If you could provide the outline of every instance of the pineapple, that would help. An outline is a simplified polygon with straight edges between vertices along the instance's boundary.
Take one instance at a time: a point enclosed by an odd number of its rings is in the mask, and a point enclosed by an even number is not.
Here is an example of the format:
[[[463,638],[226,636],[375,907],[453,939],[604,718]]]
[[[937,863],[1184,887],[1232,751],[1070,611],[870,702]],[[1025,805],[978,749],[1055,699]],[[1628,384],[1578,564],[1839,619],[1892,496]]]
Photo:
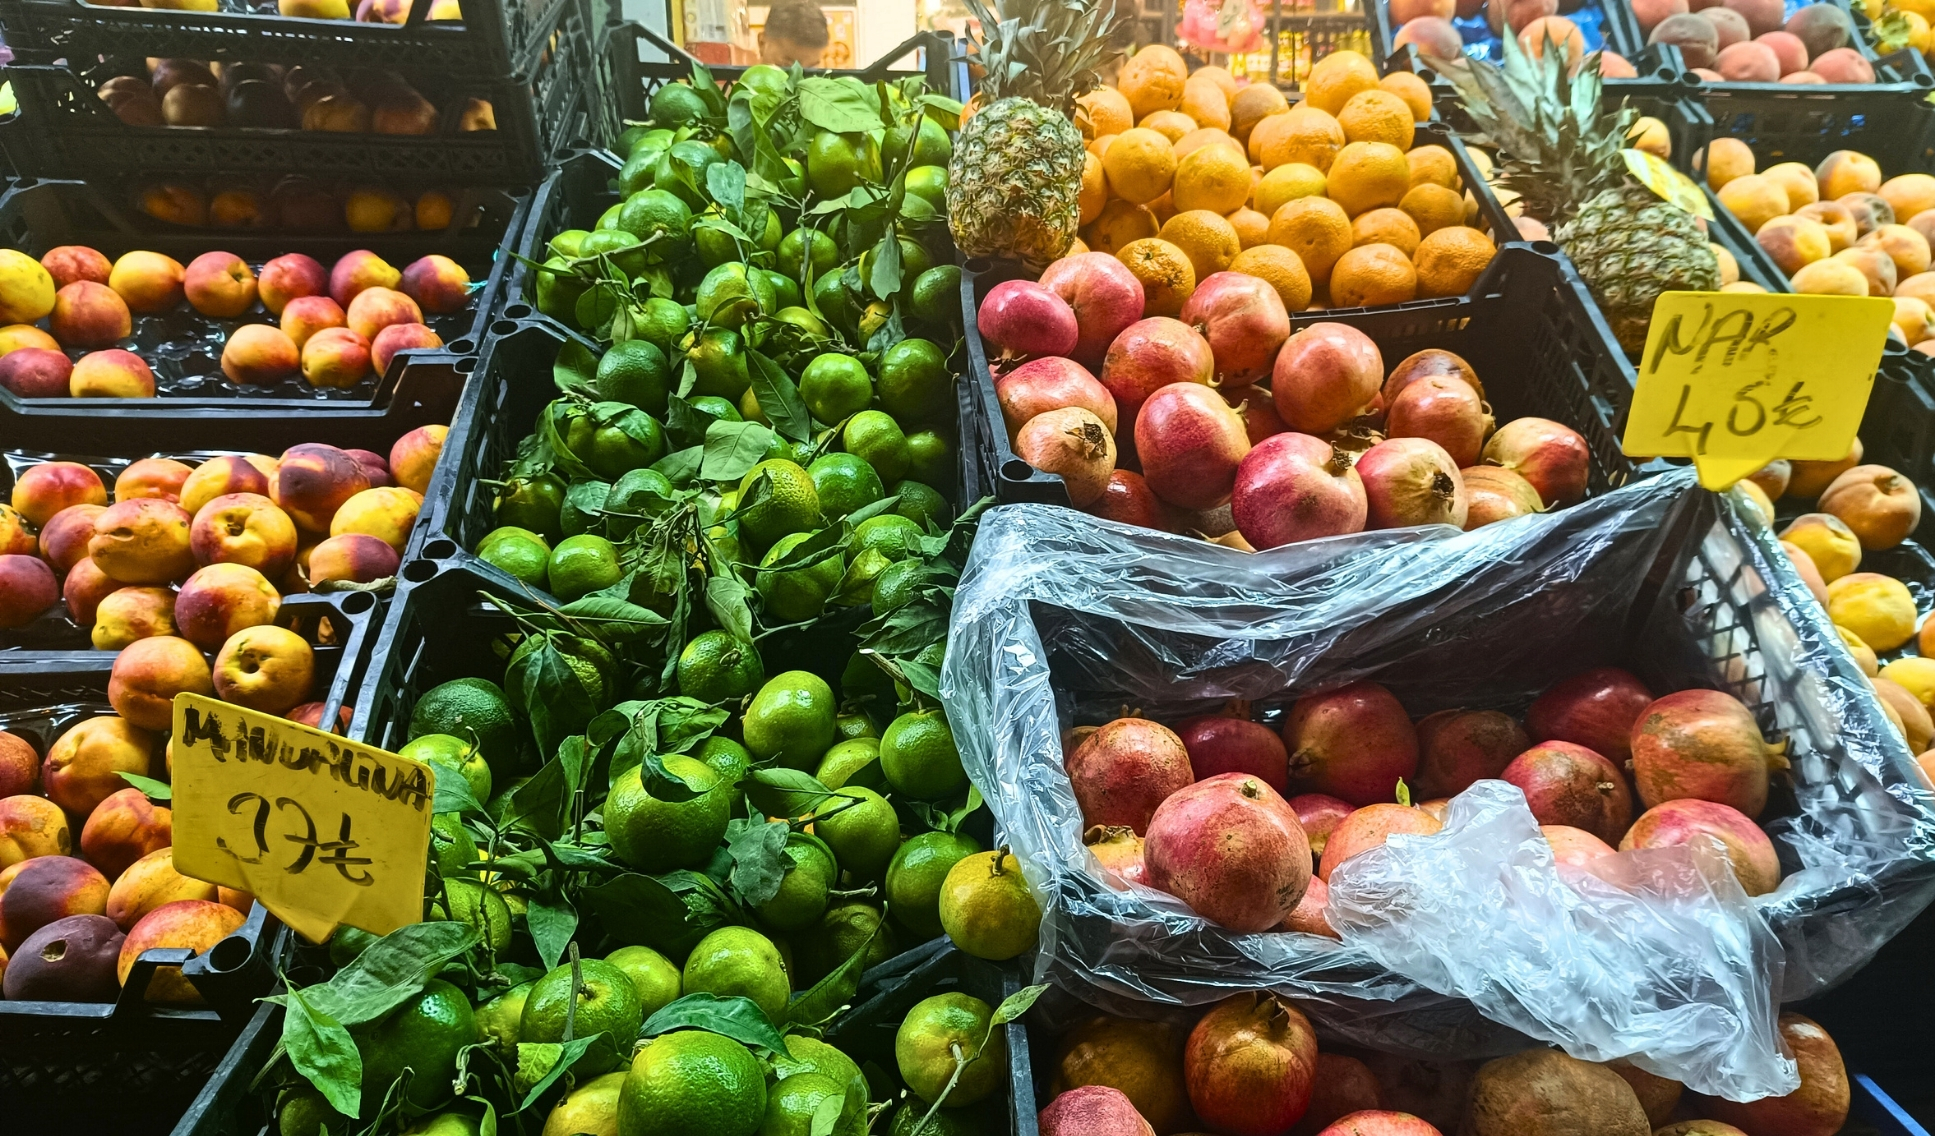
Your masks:
[[[1643,351],[1655,301],[1661,293],[1674,290],[1710,291],[1719,288],[1718,261],[1694,215],[1665,201],[1630,176],[1620,154],[1638,113],[1625,104],[1613,113],[1602,113],[1598,54],[1588,57],[1575,76],[1567,76],[1566,51],[1549,43],[1542,59],[1532,59],[1507,35],[1503,69],[1484,60],[1442,63],[1438,71],[1453,83],[1482,140],[1498,148],[1502,162],[1495,182],[1521,200],[1525,214],[1546,223],[1581,275],[1626,352]]]
[[[1114,52],[1106,44],[1124,13],[1110,0],[1005,0],[1006,21],[997,18],[982,0],[966,0],[983,29],[981,107],[961,127],[949,165],[946,196],[950,227],[958,248],[968,255],[1018,259],[1034,272],[1065,253],[1077,235],[1080,190],[1085,158],[1084,140],[1071,120],[1076,98],[1097,85],[1096,67]]]

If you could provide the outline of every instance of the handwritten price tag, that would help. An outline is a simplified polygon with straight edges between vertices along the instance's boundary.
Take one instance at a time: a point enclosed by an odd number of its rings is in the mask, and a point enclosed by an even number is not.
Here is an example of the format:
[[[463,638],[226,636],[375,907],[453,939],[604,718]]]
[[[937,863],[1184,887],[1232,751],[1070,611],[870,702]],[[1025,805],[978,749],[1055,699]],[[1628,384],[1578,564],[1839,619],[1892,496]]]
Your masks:
[[[251,892],[284,922],[311,940],[321,942],[342,922],[380,935],[420,921],[434,797],[434,772],[428,766],[289,721],[186,692],[175,697],[172,765],[174,864],[184,875]]]
[[[1656,303],[1622,446],[1627,455],[1692,457],[1705,487],[1720,490],[1775,459],[1835,460],[1848,453],[1865,409],[1895,307],[1888,298],[1771,294],[1667,292]]]

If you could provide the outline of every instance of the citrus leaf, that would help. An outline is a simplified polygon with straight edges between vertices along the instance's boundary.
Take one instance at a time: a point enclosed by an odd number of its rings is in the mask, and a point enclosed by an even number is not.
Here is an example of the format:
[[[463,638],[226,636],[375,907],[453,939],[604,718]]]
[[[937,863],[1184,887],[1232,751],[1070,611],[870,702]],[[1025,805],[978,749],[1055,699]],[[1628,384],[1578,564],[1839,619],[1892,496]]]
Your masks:
[[[169,801],[172,797],[172,788],[168,783],[124,771],[116,771],[128,784],[140,790],[150,801]]]
[[[884,923],[884,918],[876,922],[870,934],[841,965],[792,1002],[787,1009],[786,1020],[789,1024],[818,1025],[830,1019],[852,1000],[857,991],[867,954]]]
[[[589,395],[594,391],[598,357],[586,346],[575,338],[565,341],[560,347],[554,363],[553,372],[554,381],[560,391]]]
[[[754,806],[767,816],[786,817],[800,817],[806,815],[831,794],[831,790],[805,771],[781,767],[752,770],[740,784]]]
[[[581,889],[579,897],[600,919],[608,933],[618,942],[646,944],[669,950],[690,933],[687,927],[688,912],[683,900],[656,878],[628,871],[603,883]],[[689,940],[696,943],[696,935]]]
[[[730,841],[728,847],[732,860],[731,883],[745,902],[756,905],[766,903],[778,893],[785,875],[794,864],[785,852],[790,826],[784,821],[772,821],[767,823],[749,826]]]
[[[737,996],[723,997],[701,992],[686,995],[665,1006],[646,1020],[641,1029],[641,1037],[651,1037],[681,1029],[698,1029],[724,1036],[771,1054],[786,1054],[784,1038],[759,1006],[748,998]]]
[[[735,160],[710,165],[706,171],[706,188],[711,198],[716,202],[730,215],[743,208],[745,201],[747,171]]]
[[[769,451],[775,438],[773,431],[760,423],[747,421],[735,422],[714,420],[706,428],[700,477],[709,481],[737,481],[762,460]]]
[[[799,84],[800,112],[805,120],[818,128],[838,133],[855,133],[878,129],[883,125],[877,107],[864,90],[835,78],[816,76],[803,79]]]
[[[741,643],[750,644],[752,640],[752,616],[749,604],[750,591],[741,579],[731,574],[717,574],[706,580],[705,599],[707,608],[719,625]]]
[[[390,1012],[417,993],[451,961],[479,942],[478,932],[467,924],[447,921],[432,921],[405,926],[373,943],[325,984],[306,988],[304,994],[313,1010],[348,1027],[372,1021]]]
[[[995,1027],[1017,1020],[1030,1009],[1048,988],[1045,983],[1026,987],[1007,997],[997,1007],[991,1019],[991,1025]]]
[[[477,800],[460,768],[446,758],[433,758],[426,762],[434,772],[434,793],[433,812],[439,814],[449,813],[489,815],[482,803]]]
[[[618,1046],[610,1034],[601,1032],[590,1036],[578,1038],[559,1044],[555,1062],[543,1076],[535,1081],[519,1106],[520,1111],[530,1109],[545,1092],[595,1048],[604,1059],[604,1064],[609,1064],[612,1051]],[[625,1039],[625,1045],[632,1039]]]
[[[363,1069],[360,1052],[347,1029],[330,1016],[310,1004],[303,991],[292,988],[278,1000],[286,1008],[282,1042],[294,1066],[338,1112],[350,1117],[359,1114]]]
[[[579,920],[575,909],[567,897],[561,894],[540,894],[529,897],[527,912],[527,925],[541,960],[547,969],[557,968],[577,928]]]
[[[648,467],[664,476],[675,485],[687,484],[700,473],[704,456],[704,446],[693,446],[670,454]]]
[[[776,362],[758,350],[749,350],[747,354],[751,383],[761,410],[779,433],[790,440],[804,443],[812,440],[812,418],[799,395],[795,383]]]

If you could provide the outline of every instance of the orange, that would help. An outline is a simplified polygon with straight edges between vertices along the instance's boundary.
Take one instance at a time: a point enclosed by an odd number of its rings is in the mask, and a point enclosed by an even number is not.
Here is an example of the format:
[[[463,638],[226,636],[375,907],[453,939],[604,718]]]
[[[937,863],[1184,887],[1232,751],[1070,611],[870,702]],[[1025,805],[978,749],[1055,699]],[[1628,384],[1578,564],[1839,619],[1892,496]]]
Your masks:
[[[1099,216],[1108,201],[1108,191],[1101,160],[1091,153],[1084,155],[1084,167],[1079,198],[1080,215],[1079,222],[1083,225],[1089,224]]]
[[[1220,214],[1206,209],[1178,212],[1163,224],[1159,234],[1160,239],[1180,249],[1187,255],[1198,281],[1227,268],[1241,250],[1240,239],[1232,223]]]
[[[1079,236],[1071,242],[1070,248],[1062,255],[1065,257],[1070,257],[1091,251],[1088,245]]]
[[[1314,167],[1300,162],[1291,162],[1274,168],[1264,175],[1253,190],[1254,207],[1267,217],[1272,216],[1285,202],[1300,197],[1325,194],[1326,182],[1323,173]]]
[[[1708,187],[1717,192],[1730,181],[1757,172],[1755,155],[1745,142],[1733,137],[1714,138],[1696,160],[1696,169],[1705,168]]]
[[[1396,205],[1410,186],[1408,163],[1404,152],[1394,145],[1381,142],[1351,142],[1341,150],[1327,173],[1327,194],[1352,216],[1374,208]],[[1111,149],[1111,157],[1120,146]]]
[[[1120,250],[1116,255],[1143,284],[1145,299],[1144,316],[1176,316],[1196,287],[1196,275],[1189,257],[1172,243],[1158,238],[1136,240]]]
[[[1226,218],[1237,233],[1241,246],[1244,250],[1264,244],[1267,239],[1269,223],[1268,216],[1254,209],[1244,207],[1230,213]]]
[[[1432,108],[1431,94],[1428,85],[1416,75],[1407,71],[1394,71],[1381,78],[1379,88],[1396,95],[1408,106],[1416,123],[1429,120]]]
[[[1433,183],[1424,183],[1413,187],[1405,193],[1398,207],[1413,219],[1422,237],[1439,229],[1463,224],[1465,216],[1464,199],[1455,191]]]
[[[1180,54],[1166,45],[1151,44],[1142,48],[1122,64],[1118,77],[1117,87],[1128,100],[1137,120],[1158,110],[1174,110],[1180,105],[1184,85],[1188,77],[1187,66]]]
[[[1226,101],[1233,100],[1239,92],[1238,82],[1229,70],[1220,66],[1207,66],[1199,68],[1190,74],[1189,81],[1196,82],[1206,82],[1214,85],[1221,91]]]
[[[1201,126],[1212,126],[1222,129],[1227,129],[1231,121],[1228,96],[1214,82],[1193,77],[1185,83],[1180,110]]]
[[[1160,226],[1154,215],[1147,207],[1116,199],[1108,201],[1085,234],[1088,244],[1093,250],[1113,254],[1133,241],[1156,236]]]
[[[1468,292],[1497,251],[1491,239],[1479,230],[1462,226],[1454,226],[1440,229],[1428,235],[1419,245],[1415,255],[1418,295],[1424,298],[1462,295]]]
[[[1155,200],[1169,190],[1177,166],[1170,139],[1153,130],[1137,127],[1120,134],[1101,156],[1108,188],[1116,196],[1136,204],[1145,204]]]
[[[1337,262],[1332,271],[1329,283],[1330,306],[1342,308],[1376,306],[1406,302],[1416,297],[1419,277],[1412,263],[1398,249],[1386,244],[1369,244],[1348,250]]]
[[[1313,282],[1320,285],[1327,280],[1334,265],[1352,246],[1350,220],[1340,205],[1326,197],[1303,197],[1287,202],[1272,215],[1267,239],[1270,244],[1283,246],[1297,254]]]
[[[1409,185],[1414,186],[1426,183],[1436,184],[1455,191],[1461,189],[1461,182],[1455,157],[1445,148],[1432,143],[1409,150],[1406,155],[1409,171]]]
[[[1283,91],[1268,83],[1253,83],[1239,90],[1231,102],[1231,135],[1241,142],[1246,142],[1254,126],[1267,116],[1282,113],[1290,108]]]
[[[1179,211],[1210,210],[1221,216],[1241,207],[1249,199],[1251,187],[1251,169],[1243,157],[1230,147],[1208,146],[1195,150],[1176,165],[1172,191],[1175,205]]]
[[[1200,127],[1174,142],[1173,149],[1179,161],[1196,150],[1209,145],[1224,146],[1240,156],[1245,152],[1243,146],[1228,135],[1227,131],[1214,127]]]
[[[1177,213],[1171,192],[1166,192],[1159,197],[1147,204],[1159,225],[1164,224]]]
[[[1329,169],[1337,154],[1347,142],[1343,127],[1332,115],[1305,105],[1300,105],[1284,115],[1274,117],[1260,124],[1252,136],[1253,156],[1259,157],[1266,171],[1288,163],[1301,163],[1323,171]]]
[[[1266,170],[1271,167],[1262,161],[1262,149],[1265,143],[1273,141],[1289,127],[1287,111],[1266,116],[1255,124],[1248,135],[1245,144],[1246,152],[1251,161],[1264,165]]]
[[[1229,270],[1263,279],[1276,290],[1288,311],[1294,313],[1308,307],[1312,294],[1312,283],[1302,261],[1294,251],[1278,245],[1265,244],[1246,249],[1231,263]]]
[[[1893,207],[1897,219],[1904,222],[1919,213],[1935,207],[1935,178],[1927,174],[1903,174],[1889,179],[1881,184],[1877,192]]]
[[[1168,138],[1172,144],[1199,127],[1197,122],[1188,115],[1180,111],[1164,110],[1155,112],[1143,118],[1138,125],[1144,128],[1154,130]]]
[[[1084,136],[1091,139],[1107,135],[1119,134],[1135,125],[1135,116],[1127,98],[1113,87],[1101,87],[1077,99],[1078,106],[1075,121]]]
[[[1379,243],[1391,245],[1408,257],[1415,253],[1421,239],[1419,227],[1411,217],[1400,209],[1387,207],[1369,211],[1354,218],[1351,227],[1353,247]]]
[[[1411,147],[1415,131],[1415,123],[1408,105],[1398,96],[1388,91],[1374,88],[1355,94],[1335,118],[1349,142],[1384,142],[1404,151]]]
[[[1369,60],[1357,52],[1345,50],[1334,52],[1317,62],[1304,86],[1306,103],[1314,107],[1335,115],[1359,92],[1378,87],[1378,75]]]
[[[1085,149],[1099,158],[1105,156],[1108,149],[1119,135],[1111,133],[1099,136],[1087,143]]]

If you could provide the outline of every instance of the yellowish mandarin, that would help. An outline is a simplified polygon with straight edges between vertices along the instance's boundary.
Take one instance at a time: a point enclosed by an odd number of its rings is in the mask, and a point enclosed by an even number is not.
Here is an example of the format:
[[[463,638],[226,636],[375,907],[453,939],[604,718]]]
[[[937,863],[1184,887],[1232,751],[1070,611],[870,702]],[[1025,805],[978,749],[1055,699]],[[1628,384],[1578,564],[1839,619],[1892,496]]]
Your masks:
[[[1241,155],[1227,147],[1209,146],[1194,151],[1177,164],[1173,181],[1173,200],[1178,211],[1207,210],[1223,215],[1243,206],[1250,196],[1251,168]]]
[[[1286,202],[1304,196],[1321,196],[1325,193],[1326,183],[1325,175],[1315,167],[1298,162],[1278,166],[1263,175],[1254,190],[1254,204],[1256,209],[1267,217],[1272,216]]]
[[[1462,196],[1455,191],[1434,183],[1427,182],[1409,188],[1397,206],[1413,219],[1422,237],[1440,229],[1464,224],[1465,206]]]
[[[1495,255],[1497,249],[1488,235],[1474,228],[1456,226],[1436,230],[1421,241],[1414,258],[1418,281],[1418,296],[1424,298],[1462,295],[1468,292]]]
[[[1312,294],[1312,283],[1302,261],[1294,251],[1279,245],[1260,244],[1242,251],[1231,264],[1229,270],[1257,277],[1269,283],[1282,300],[1287,311],[1294,313],[1308,307]]]
[[[1314,284],[1320,287],[1327,281],[1332,268],[1341,256],[1352,247],[1350,221],[1342,207],[1328,197],[1303,197],[1285,203],[1272,216],[1267,240],[1271,244],[1286,247],[1297,254]]]
[[[1241,241],[1233,225],[1226,217],[1209,210],[1192,210],[1178,213],[1164,223],[1159,233],[1160,239],[1180,248],[1189,259],[1198,281],[1226,269],[1241,250]]]
[[[1101,156],[1107,183],[1113,195],[1134,204],[1147,204],[1169,191],[1176,167],[1176,161],[1170,140],[1156,131],[1137,127],[1120,134]]]
[[[1342,206],[1352,216],[1376,208],[1396,205],[1410,187],[1408,162],[1405,153],[1394,145],[1378,142],[1354,142],[1343,147],[1327,173],[1327,195]]]
[[[1428,183],[1456,191],[1462,188],[1455,157],[1446,148],[1433,144],[1413,148],[1406,153],[1410,187]]]
[[[1344,308],[1378,306],[1406,302],[1416,297],[1418,285],[1417,273],[1411,261],[1399,250],[1387,244],[1370,244],[1349,249],[1338,261],[1331,272],[1328,289],[1331,306]]]
[[[1150,208],[1114,198],[1106,203],[1096,220],[1090,224],[1085,232],[1085,238],[1092,250],[1113,254],[1134,241],[1157,236],[1159,224]]]
[[[1373,87],[1354,96],[1335,117],[1349,142],[1385,142],[1402,151],[1411,148],[1415,133],[1415,123],[1408,105],[1394,93]]]
[[[1176,316],[1195,288],[1196,278],[1193,266],[1188,256],[1174,245],[1159,238],[1149,238],[1133,242],[1119,251],[1116,255],[1142,283],[1145,297],[1144,316]]]

